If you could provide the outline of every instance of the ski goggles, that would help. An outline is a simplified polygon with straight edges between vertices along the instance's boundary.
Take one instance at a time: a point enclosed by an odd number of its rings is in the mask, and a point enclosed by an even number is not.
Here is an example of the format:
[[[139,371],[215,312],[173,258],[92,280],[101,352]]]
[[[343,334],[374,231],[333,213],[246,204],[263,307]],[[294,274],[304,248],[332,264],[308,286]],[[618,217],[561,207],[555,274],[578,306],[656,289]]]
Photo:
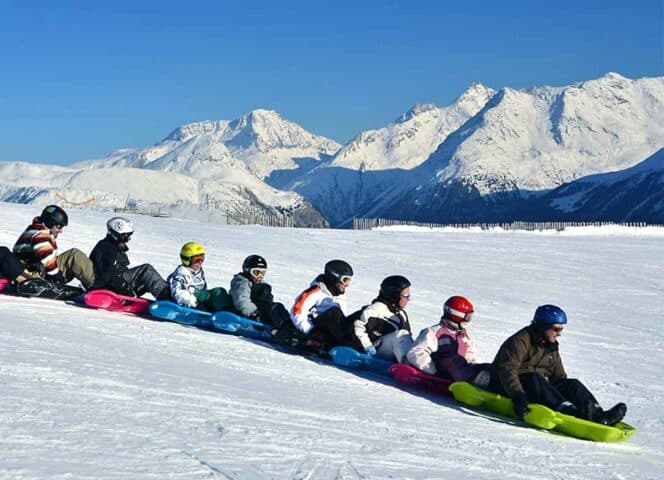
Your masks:
[[[250,271],[251,276],[254,277],[263,277],[266,275],[267,269],[268,268],[252,268]]]
[[[190,264],[199,264],[203,263],[205,259],[205,255],[203,254],[199,255],[198,255],[191,257],[190,256],[189,262],[190,260]]]
[[[400,295],[400,298],[404,298],[405,299],[410,300],[412,295],[409,293],[407,294]]]
[[[550,326],[548,329],[556,333],[560,333],[563,331],[564,327],[560,326],[554,327],[555,326]]]
[[[344,275],[339,278],[339,282],[343,284],[344,286],[348,286],[351,284],[352,278],[351,276]]]

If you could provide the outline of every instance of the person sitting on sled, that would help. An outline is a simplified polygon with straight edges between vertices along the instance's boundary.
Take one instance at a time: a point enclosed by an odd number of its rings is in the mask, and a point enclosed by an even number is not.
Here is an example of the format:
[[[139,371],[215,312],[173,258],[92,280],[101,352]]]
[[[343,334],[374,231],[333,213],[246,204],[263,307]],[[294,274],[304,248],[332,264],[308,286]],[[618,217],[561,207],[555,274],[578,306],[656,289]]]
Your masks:
[[[351,340],[351,346],[357,350],[372,355],[397,363],[403,363],[408,352],[413,343],[410,324],[405,309],[411,297],[410,289],[411,283],[407,278],[399,275],[385,277],[381,284],[378,296],[367,306],[350,316],[348,320],[353,320]]]
[[[465,381],[482,388],[487,388],[490,377],[490,363],[476,363],[475,344],[469,334],[467,329],[474,312],[473,304],[466,298],[462,296],[451,296],[444,304],[442,317],[438,323],[421,331],[407,355],[408,363],[426,373],[443,377],[456,381]]]
[[[44,295],[44,290],[69,290],[80,293],[79,289],[72,287],[68,289],[63,287],[75,278],[79,280],[85,289],[90,289],[94,282],[94,269],[91,261],[80,249],[73,248],[58,254],[57,238],[68,225],[68,215],[62,208],[56,205],[49,205],[44,208],[40,215],[34,218],[32,222],[19,237],[13,248],[13,252],[30,271],[40,272],[42,280],[32,279],[21,284],[19,291],[27,295],[47,296],[51,298],[59,298],[58,294],[54,292]],[[66,299],[70,295],[66,295],[61,299]]]
[[[139,297],[149,291],[157,300],[166,300],[171,298],[168,285],[161,275],[157,272],[151,264],[143,264],[129,269],[130,262],[126,253],[129,249],[128,244],[134,232],[134,225],[129,219],[122,217],[113,217],[107,221],[107,236],[97,243],[90,254],[90,258],[94,266],[95,278],[93,289],[108,289],[122,295]]]
[[[205,249],[201,244],[194,242],[187,242],[181,247],[180,254],[181,263],[167,278],[172,298],[180,305],[187,307],[213,312],[229,309],[232,305],[232,301],[226,290],[221,287],[208,289],[203,266],[205,258]]]
[[[230,292],[235,310],[242,316],[260,321],[277,328],[290,320],[288,312],[283,304],[274,302],[270,284],[263,281],[267,272],[267,262],[261,255],[249,255],[243,262],[241,271],[233,277],[230,287]]]
[[[296,339],[306,337],[306,344],[325,350],[337,345],[343,345],[348,336],[346,322],[347,305],[344,294],[351,282],[353,274],[353,269],[348,263],[342,260],[332,260],[326,263],[323,273],[318,275],[311,283],[309,287],[298,295],[290,312],[290,318],[295,331],[289,331],[288,324],[275,332],[275,339],[288,341],[291,337]]]
[[[560,356],[558,340],[567,322],[567,316],[562,309],[554,305],[545,305],[537,307],[531,324],[523,328],[507,339],[500,348],[492,364],[489,390],[510,397],[517,417],[522,418],[528,411],[528,403],[538,403],[565,414],[607,425],[614,425],[622,420],[626,413],[627,408],[624,403],[619,403],[607,411],[603,410],[593,395],[579,380],[568,378]]]

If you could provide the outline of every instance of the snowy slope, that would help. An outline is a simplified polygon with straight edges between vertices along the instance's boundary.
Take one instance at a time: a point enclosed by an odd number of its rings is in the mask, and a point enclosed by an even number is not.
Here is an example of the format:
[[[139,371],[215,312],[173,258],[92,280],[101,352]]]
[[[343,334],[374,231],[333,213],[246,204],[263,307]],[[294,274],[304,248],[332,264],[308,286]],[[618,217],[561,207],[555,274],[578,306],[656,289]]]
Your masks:
[[[206,275],[211,284],[226,286],[247,253],[265,254],[270,266],[268,277],[278,300],[290,304],[329,258],[346,258],[355,266],[356,276],[348,294],[349,307],[356,308],[372,299],[383,276],[402,273],[412,280],[414,298],[408,309],[415,331],[437,321],[444,298],[459,292],[476,302],[472,333],[479,345],[479,361],[489,361],[503,339],[528,322],[537,304],[558,302],[571,318],[560,343],[568,373],[585,381],[605,406],[624,399],[629,407],[627,420],[639,430],[630,441],[620,444],[595,444],[519,427],[422,392],[403,390],[372,376],[353,373],[270,349],[259,343],[175,325],[53,302],[0,296],[0,452],[0,478],[33,479],[72,478],[379,479],[497,479],[516,478],[561,479],[617,478],[624,479],[661,479],[664,384],[664,322],[664,265],[661,230],[633,231],[630,236],[612,230],[555,234],[488,232],[349,231],[213,226],[183,220],[132,217],[137,228],[129,254],[134,264],[150,261],[165,275],[176,265],[179,246],[190,239],[207,245]],[[104,231],[105,214],[72,210],[69,225],[60,238],[61,248],[78,247],[88,252]],[[11,244],[36,211],[34,206],[1,204],[0,245]]]

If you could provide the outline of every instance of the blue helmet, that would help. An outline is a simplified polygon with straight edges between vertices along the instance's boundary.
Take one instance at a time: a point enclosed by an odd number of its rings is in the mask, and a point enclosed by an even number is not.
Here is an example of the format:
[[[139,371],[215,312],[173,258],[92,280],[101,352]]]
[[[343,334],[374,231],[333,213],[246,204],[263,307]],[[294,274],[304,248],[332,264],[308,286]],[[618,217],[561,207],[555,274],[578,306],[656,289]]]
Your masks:
[[[560,308],[554,305],[542,305],[537,308],[534,315],[533,323],[546,324],[567,324],[567,317],[564,311]]]

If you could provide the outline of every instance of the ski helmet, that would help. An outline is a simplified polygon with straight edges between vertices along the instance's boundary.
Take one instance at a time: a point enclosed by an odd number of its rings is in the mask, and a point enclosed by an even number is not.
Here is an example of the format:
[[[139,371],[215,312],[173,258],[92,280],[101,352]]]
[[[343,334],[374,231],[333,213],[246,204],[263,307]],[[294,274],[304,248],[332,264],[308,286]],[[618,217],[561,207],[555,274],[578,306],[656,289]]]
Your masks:
[[[470,321],[474,312],[473,304],[466,298],[462,296],[452,296],[444,302],[443,311],[443,317],[457,323],[466,322],[470,322]]]
[[[186,266],[190,266],[194,257],[201,256],[205,256],[205,251],[204,247],[200,244],[195,242],[186,242],[182,247],[180,251],[180,256],[182,264]]]
[[[262,256],[254,254],[249,256],[243,261],[242,268],[243,272],[248,275],[255,276],[251,272],[256,269],[263,270],[263,272],[268,269],[266,260]]]
[[[44,208],[40,216],[41,220],[46,227],[51,228],[56,225],[62,227],[68,226],[68,216],[64,210],[60,207],[56,205],[49,205]]]
[[[339,282],[345,284],[349,283],[353,275],[353,270],[351,266],[345,261],[336,259],[331,261],[327,262],[324,268],[324,273],[335,278]]]
[[[564,311],[560,308],[554,305],[544,305],[537,307],[534,316],[533,323],[544,324],[567,324],[567,317]]]
[[[399,302],[402,290],[411,286],[410,281],[406,277],[398,275],[385,277],[380,286],[379,296],[391,301],[396,304]]]
[[[133,224],[129,219],[122,217],[113,217],[107,221],[107,225],[108,235],[116,242],[128,242],[134,232],[134,228]]]

